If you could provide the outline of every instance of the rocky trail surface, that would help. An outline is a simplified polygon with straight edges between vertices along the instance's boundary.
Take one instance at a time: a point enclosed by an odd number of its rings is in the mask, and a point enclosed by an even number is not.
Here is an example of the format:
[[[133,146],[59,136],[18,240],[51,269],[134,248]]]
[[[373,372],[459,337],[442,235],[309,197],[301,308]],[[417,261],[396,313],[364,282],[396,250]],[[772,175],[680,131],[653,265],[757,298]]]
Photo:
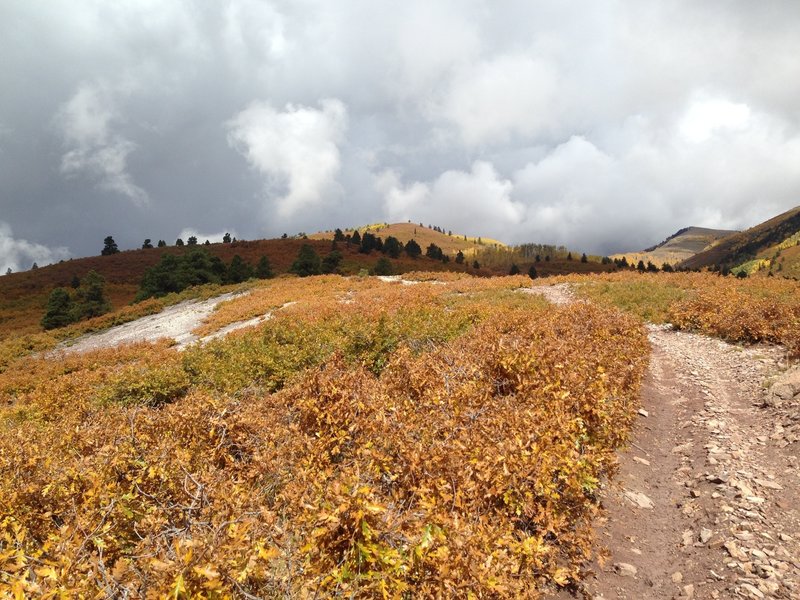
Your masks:
[[[594,573],[586,582],[582,593],[592,599],[800,598],[800,463],[797,456],[800,437],[800,372],[786,372],[781,349],[770,347],[739,347],[711,338],[651,325],[648,332],[652,347],[651,365],[643,388],[642,407],[630,448],[621,454],[619,476],[604,488],[603,502],[608,514],[598,526],[598,546],[608,548],[607,560],[594,565]],[[552,301],[560,303],[572,301],[571,291],[563,286],[553,286],[543,292]]]

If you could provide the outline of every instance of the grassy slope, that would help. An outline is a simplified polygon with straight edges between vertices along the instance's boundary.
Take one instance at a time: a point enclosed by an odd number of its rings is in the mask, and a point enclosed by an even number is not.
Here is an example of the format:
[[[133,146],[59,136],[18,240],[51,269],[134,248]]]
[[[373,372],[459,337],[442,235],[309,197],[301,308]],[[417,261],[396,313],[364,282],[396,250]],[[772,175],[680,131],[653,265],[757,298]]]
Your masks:
[[[732,266],[739,265],[778,244],[800,231],[800,207],[795,208],[747,230],[724,239],[715,246],[684,261],[681,266],[693,269],[725,264]]]
[[[467,256],[472,256],[482,248],[495,246],[506,247],[502,242],[484,237],[472,237],[457,234],[449,235],[441,233],[427,227],[412,223],[398,223],[392,224],[380,223],[357,228],[361,234],[367,230],[384,239],[393,236],[405,244],[413,238],[424,251],[429,244],[433,243],[440,247],[446,253],[454,255],[460,250]],[[313,239],[328,240],[332,239],[333,232],[320,232],[309,236]],[[351,233],[353,229],[347,229],[345,233]],[[481,244],[477,243],[480,238]]]
[[[164,254],[180,254],[188,251],[189,247],[167,247],[142,250],[131,250],[108,256],[97,256],[71,260],[30,271],[22,272],[0,277],[0,338],[40,331],[39,322],[44,311],[50,291],[56,287],[68,287],[74,275],[82,279],[92,269],[107,279],[107,294],[114,308],[119,309],[132,301],[144,272],[158,262]],[[273,240],[243,241],[228,244],[217,243],[202,247],[227,263],[237,254],[254,266],[264,254],[268,257],[276,274],[287,272],[302,245],[309,242],[322,257],[331,250],[330,241],[291,239],[275,239]],[[450,263],[446,264],[423,257],[414,260],[404,256],[392,262],[396,272],[419,270],[435,270],[464,271],[467,267]],[[382,255],[377,253],[366,255],[358,253],[356,249],[340,243],[339,248],[343,255],[342,270],[345,274],[358,273],[360,269],[372,267]]]
[[[663,263],[677,264],[713,246],[723,239],[738,232],[726,230],[719,230],[696,227],[690,227],[669,238],[648,252],[628,252],[615,255],[611,258],[626,258],[628,262],[637,263],[640,259],[645,262],[650,261],[660,267]]]

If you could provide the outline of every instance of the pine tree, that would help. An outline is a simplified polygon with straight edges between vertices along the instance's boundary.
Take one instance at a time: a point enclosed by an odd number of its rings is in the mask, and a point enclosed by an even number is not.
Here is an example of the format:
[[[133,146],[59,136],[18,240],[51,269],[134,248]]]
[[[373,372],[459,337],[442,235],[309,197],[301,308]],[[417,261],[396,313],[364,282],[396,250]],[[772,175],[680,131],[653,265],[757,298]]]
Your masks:
[[[377,276],[389,276],[393,274],[393,269],[391,261],[385,257],[381,257],[377,262],[374,267],[372,273]]]
[[[157,244],[157,247],[161,248],[166,246],[167,245],[165,241],[160,239]]]
[[[150,238],[146,238],[148,239],[145,239],[142,245],[142,249],[149,249],[153,248],[153,246]]]
[[[322,261],[321,268],[323,274],[330,274],[337,273],[339,265],[344,256],[337,250],[332,250]]]
[[[230,264],[227,269],[227,273],[226,282],[231,283],[240,283],[252,277],[253,273],[252,267],[237,254],[232,259]]]
[[[256,270],[256,277],[263,279],[269,279],[274,277],[274,273],[272,270],[272,268],[267,256],[263,255],[260,259],[257,265]]]
[[[231,234],[226,232],[223,236],[222,242],[228,244],[226,243],[231,243],[232,239],[231,238]]]
[[[582,264],[583,263],[587,263],[588,262],[588,258],[586,254],[584,253],[583,253],[580,260]]]
[[[296,274],[301,277],[305,277],[313,275],[320,275],[322,270],[321,260],[314,248],[308,244],[304,244],[301,248],[296,259],[291,266],[289,271]]]
[[[32,265],[31,270],[35,270],[39,268],[39,267],[36,261]]]
[[[517,275],[521,272],[520,271],[519,267],[514,263],[513,262],[509,271],[509,275]]]
[[[416,258],[420,256],[422,252],[421,248],[417,242],[413,239],[408,241],[405,245],[405,251],[408,256],[412,258]]]
[[[175,245],[180,247],[184,246],[184,241],[180,238],[179,237],[176,241]]]
[[[357,229],[355,230],[351,237],[351,243],[357,246],[361,246],[362,240],[361,241],[361,236]]]
[[[12,269],[9,267],[8,266],[6,273],[6,275],[8,275],[12,274]]]
[[[72,311],[73,319],[76,321],[101,315],[109,311],[111,307],[105,296],[105,280],[100,274],[91,269],[81,281],[81,284],[76,291],[76,296],[74,305]]]
[[[104,240],[104,246],[101,251],[101,255],[105,256],[114,254],[119,253],[118,247],[112,236],[108,235]]]
[[[196,236],[190,236],[187,240],[187,245],[190,246],[195,246],[199,243]]]
[[[459,250],[455,258],[455,263],[459,264],[463,264],[464,262],[464,256],[463,252]]]
[[[80,280],[76,273],[72,278],[70,284],[73,289],[78,289],[80,285]]]
[[[389,256],[393,258],[398,258],[400,255],[403,249],[402,243],[398,239],[393,236],[389,236],[386,240],[383,245],[383,252]]]
[[[47,330],[65,326],[73,322],[72,312],[73,306],[72,299],[67,291],[63,288],[55,288],[51,293],[48,300],[46,311],[41,321],[42,327]]]
[[[531,279],[535,279],[538,277],[538,273],[534,265],[531,265],[528,271],[528,274]]]
[[[341,229],[337,228],[336,229],[334,233],[334,241],[345,241],[345,236]]]
[[[474,260],[472,264],[473,268],[475,269],[479,269],[480,267],[480,263],[476,260]]]

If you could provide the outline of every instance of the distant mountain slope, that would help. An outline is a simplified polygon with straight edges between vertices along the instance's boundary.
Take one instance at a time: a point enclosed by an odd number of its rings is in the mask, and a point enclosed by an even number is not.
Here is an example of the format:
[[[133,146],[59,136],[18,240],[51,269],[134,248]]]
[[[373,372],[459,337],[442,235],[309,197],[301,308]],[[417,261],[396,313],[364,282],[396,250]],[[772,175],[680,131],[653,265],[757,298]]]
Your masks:
[[[761,257],[767,258],[765,254],[770,253],[774,254],[776,248],[800,232],[800,205],[765,222],[739,233],[730,236],[722,240],[714,246],[683,261],[679,266],[691,269],[708,267],[716,265],[733,267]]]
[[[460,250],[467,256],[473,255],[482,248],[489,247],[505,247],[506,245],[500,241],[484,237],[471,237],[461,234],[436,231],[432,228],[412,223],[397,223],[393,224],[380,223],[357,227],[360,234],[368,231],[384,239],[393,236],[404,244],[413,239],[425,250],[429,244],[433,243],[440,247],[446,254],[455,255]],[[310,236],[311,239],[332,239],[334,231],[316,233]],[[355,229],[345,229],[344,234],[352,234]]]
[[[662,242],[641,252],[628,252],[615,255],[611,258],[626,258],[628,262],[650,261],[660,267],[664,262],[674,265],[690,258],[696,254],[712,247],[720,241],[739,232],[727,230],[721,230],[698,227],[688,227],[680,230]]]

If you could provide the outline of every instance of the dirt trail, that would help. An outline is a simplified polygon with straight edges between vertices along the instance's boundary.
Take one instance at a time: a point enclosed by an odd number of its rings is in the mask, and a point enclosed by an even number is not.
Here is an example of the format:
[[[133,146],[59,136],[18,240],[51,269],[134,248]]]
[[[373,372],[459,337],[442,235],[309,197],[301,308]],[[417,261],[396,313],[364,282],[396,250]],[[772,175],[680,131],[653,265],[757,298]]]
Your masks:
[[[594,565],[595,575],[587,579],[584,592],[593,599],[751,598],[800,598],[800,477],[796,443],[787,440],[780,422],[785,419],[785,409],[766,406],[765,382],[780,369],[783,354],[776,348],[764,347],[742,348],[700,335],[675,331],[668,327],[649,326],[649,335],[653,352],[642,395],[642,410],[629,451],[621,452],[619,476],[602,493],[608,517],[598,524],[598,545],[608,548],[609,556],[603,565]],[[572,294],[561,286],[552,286],[546,296],[557,302],[569,302]]]

